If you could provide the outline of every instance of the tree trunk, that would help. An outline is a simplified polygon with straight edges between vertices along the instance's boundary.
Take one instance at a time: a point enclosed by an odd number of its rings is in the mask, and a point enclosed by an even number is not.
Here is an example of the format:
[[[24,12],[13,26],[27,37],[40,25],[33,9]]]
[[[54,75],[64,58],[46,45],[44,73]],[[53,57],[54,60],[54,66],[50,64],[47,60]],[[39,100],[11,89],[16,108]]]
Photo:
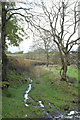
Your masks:
[[[1,34],[2,48],[2,81],[8,80],[7,79],[7,71],[8,61],[7,57],[5,53],[5,46],[6,32],[6,13],[5,6],[5,2],[2,2],[2,25]]]
[[[67,74],[66,76],[67,72],[67,70],[68,58],[67,60],[68,57],[66,53],[63,59],[61,71],[61,75],[60,73],[61,77],[61,80],[66,81],[67,81]]]
[[[61,76],[61,80],[66,81],[67,81],[66,72],[67,74],[67,64],[65,62],[62,66],[62,71],[63,69]]]
[[[63,52],[59,45],[58,46],[59,50],[61,59],[62,67],[60,71],[61,80],[66,81],[67,81],[67,76],[66,78],[67,70],[68,58],[68,53],[66,52],[67,53],[63,53]]]
[[[48,68],[49,62],[49,58],[48,51],[46,51],[46,56],[47,58],[46,65]]]

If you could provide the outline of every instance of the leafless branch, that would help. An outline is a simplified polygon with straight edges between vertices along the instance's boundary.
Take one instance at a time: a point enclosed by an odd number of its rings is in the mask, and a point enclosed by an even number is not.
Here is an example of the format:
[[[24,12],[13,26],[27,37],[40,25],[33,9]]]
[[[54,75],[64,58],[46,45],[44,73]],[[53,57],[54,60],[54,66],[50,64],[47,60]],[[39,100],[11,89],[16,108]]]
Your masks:
[[[28,8],[19,7],[21,8],[18,8],[14,9],[16,8],[9,9],[5,12],[8,12],[11,11],[9,12],[13,11],[24,10],[30,10],[31,8],[26,9]]]

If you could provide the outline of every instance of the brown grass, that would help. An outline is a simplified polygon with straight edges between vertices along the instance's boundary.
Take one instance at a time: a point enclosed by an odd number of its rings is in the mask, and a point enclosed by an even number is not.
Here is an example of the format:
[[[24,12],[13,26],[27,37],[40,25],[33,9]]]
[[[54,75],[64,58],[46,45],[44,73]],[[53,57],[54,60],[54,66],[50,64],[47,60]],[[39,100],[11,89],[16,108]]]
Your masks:
[[[25,60],[21,57],[17,57],[16,55],[16,57],[12,56],[7,58],[9,58],[8,68],[12,70],[17,70],[15,71],[20,72],[24,71],[29,72],[29,68],[31,67],[32,64],[33,66],[33,62],[29,60]]]

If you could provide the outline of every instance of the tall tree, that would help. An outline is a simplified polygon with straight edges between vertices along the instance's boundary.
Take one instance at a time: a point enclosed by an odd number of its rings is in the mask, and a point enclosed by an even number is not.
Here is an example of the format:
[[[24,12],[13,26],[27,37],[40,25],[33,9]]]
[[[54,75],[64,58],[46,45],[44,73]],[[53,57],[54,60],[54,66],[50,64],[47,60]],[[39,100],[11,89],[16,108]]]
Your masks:
[[[6,15],[5,2],[3,2],[2,5],[2,29],[1,33],[2,47],[2,80],[6,80],[7,78],[7,64],[8,62],[7,57],[5,53],[5,44],[6,30]]]
[[[16,15],[18,15],[25,18],[27,22],[27,19],[25,15],[23,14],[25,13],[21,14],[22,13],[18,10],[25,10],[25,11],[29,9],[25,8],[21,8],[23,7],[16,8],[15,3],[10,3],[2,2],[2,23],[1,34],[2,48],[2,78],[3,82],[5,80],[7,80],[7,70],[8,66],[6,65],[8,65],[8,61],[7,57],[5,53],[6,44],[6,40],[9,40],[10,41],[10,45],[11,44],[18,46],[20,41],[24,40],[20,38],[23,36],[22,32],[24,32],[23,28],[17,24],[17,19],[19,18],[18,16],[16,20]],[[20,36],[18,35],[20,34],[20,35],[22,36]],[[19,31],[19,33],[17,32]]]
[[[77,33],[79,18],[78,20],[79,11],[77,11],[77,4],[78,6],[77,2],[73,1],[63,0],[59,0],[56,2],[52,0],[48,0],[50,1],[48,1],[43,2],[42,0],[40,4],[37,4],[36,2],[37,8],[38,6],[39,11],[34,10],[35,12],[35,16],[33,13],[33,17],[30,20],[33,24],[35,28],[39,30],[42,29],[44,31],[45,31],[50,34],[53,38],[53,40],[56,44],[60,53],[60,55],[62,66],[60,73],[61,77],[61,81],[62,80],[66,81],[67,79],[66,73],[67,73],[68,60],[68,56],[70,51],[73,47],[74,45],[78,44],[78,42],[80,39],[80,37],[79,37],[76,35]]]

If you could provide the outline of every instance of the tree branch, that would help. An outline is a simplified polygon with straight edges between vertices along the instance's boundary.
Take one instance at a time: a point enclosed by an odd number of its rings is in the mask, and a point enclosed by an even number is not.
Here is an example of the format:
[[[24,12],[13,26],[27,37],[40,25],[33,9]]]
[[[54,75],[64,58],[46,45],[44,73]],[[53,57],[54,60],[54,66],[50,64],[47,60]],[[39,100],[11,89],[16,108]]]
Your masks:
[[[22,16],[22,17],[26,18],[27,16],[22,15],[24,14],[18,13],[12,13],[6,20],[7,23],[11,18],[12,16],[17,14],[18,15]]]
[[[78,42],[80,39],[80,37],[78,38],[77,39],[72,41],[67,44],[69,45],[74,43],[78,44],[75,42]]]
[[[73,32],[69,37],[66,44],[67,47],[68,43],[73,35],[75,34],[77,22],[78,22],[76,19],[76,15],[75,6],[74,9],[74,31]]]
[[[14,9],[14,8],[6,10],[6,12],[19,10],[21,9],[24,10],[30,10],[31,8],[26,9],[28,8],[23,8],[21,7],[19,8]]]

